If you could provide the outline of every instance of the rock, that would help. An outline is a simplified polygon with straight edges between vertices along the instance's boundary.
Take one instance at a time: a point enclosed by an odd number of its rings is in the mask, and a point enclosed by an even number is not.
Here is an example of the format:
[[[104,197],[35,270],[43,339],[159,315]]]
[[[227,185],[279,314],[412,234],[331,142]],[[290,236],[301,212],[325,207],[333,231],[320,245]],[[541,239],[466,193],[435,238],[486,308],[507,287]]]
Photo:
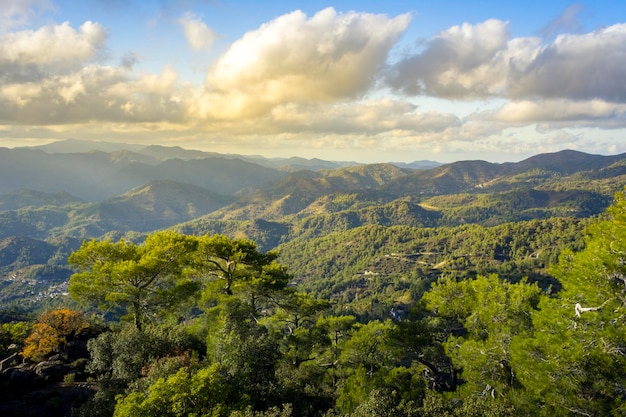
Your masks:
[[[44,361],[37,364],[34,369],[35,373],[39,376],[47,380],[54,381],[61,381],[66,373],[67,374],[70,368],[69,366],[60,361]]]
[[[65,362],[67,359],[64,355],[60,354],[56,354],[54,355],[53,355],[48,358],[47,357],[47,361],[51,361],[55,362],[59,361],[61,362]]]
[[[20,353],[16,352],[1,361],[0,362],[0,372],[2,372],[9,368],[18,364],[20,360],[19,354]]]
[[[19,365],[12,368],[7,369],[9,385],[11,389],[18,389],[22,387],[30,386],[37,377],[35,373],[29,366],[23,365]]]

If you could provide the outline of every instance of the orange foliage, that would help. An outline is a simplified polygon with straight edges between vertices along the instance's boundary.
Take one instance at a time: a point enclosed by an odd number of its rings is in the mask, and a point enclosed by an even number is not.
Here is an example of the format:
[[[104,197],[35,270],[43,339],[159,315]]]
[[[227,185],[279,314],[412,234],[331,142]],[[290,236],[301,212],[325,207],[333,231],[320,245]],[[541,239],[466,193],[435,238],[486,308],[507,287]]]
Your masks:
[[[64,308],[43,313],[35,324],[31,333],[25,340],[25,346],[21,353],[23,357],[36,361],[42,361],[45,357],[61,348],[70,339],[83,330],[88,327],[87,321],[80,312]]]

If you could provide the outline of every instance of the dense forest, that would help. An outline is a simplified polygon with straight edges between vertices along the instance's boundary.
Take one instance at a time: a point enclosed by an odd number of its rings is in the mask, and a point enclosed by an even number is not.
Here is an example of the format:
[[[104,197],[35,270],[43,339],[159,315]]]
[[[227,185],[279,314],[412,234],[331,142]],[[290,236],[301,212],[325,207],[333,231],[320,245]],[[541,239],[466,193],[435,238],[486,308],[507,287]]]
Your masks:
[[[317,160],[317,169],[263,166],[232,158],[233,165],[218,156],[176,150],[177,160],[165,159],[166,150],[151,148],[138,153],[55,154],[54,158],[97,163],[101,174],[113,180],[101,188],[74,181],[70,172],[61,173],[71,191],[39,188],[8,190],[0,198],[0,416],[223,416],[227,417],[350,416],[601,416],[626,414],[624,383],[626,250],[625,156],[603,157],[565,151],[507,165],[468,161],[416,170],[387,164],[336,167]],[[230,178],[213,189],[208,166]],[[31,179],[18,173],[11,180],[21,186]],[[23,150],[15,154],[37,159],[43,156]],[[119,187],[123,178],[128,190],[116,196]],[[159,171],[176,179],[150,177]]]
[[[624,390],[624,321],[626,269],[626,196],[618,192],[613,205],[598,219],[588,222],[575,249],[563,247],[556,263],[546,254],[547,270],[557,287],[508,273],[467,276],[443,273],[414,300],[409,277],[408,314],[374,318],[354,314],[357,304],[334,302],[294,284],[288,267],[277,262],[277,252],[260,252],[253,241],[219,235],[194,236],[168,231],[152,233],[139,245],[124,240],[86,241],[68,259],[76,272],[71,278],[68,291],[84,310],[56,309],[41,314],[35,323],[15,322],[2,324],[2,347],[7,354],[8,342],[20,344],[22,357],[37,363],[61,362],[76,350],[76,341],[84,338],[89,355],[79,371],[62,375],[65,386],[89,387],[92,391],[70,411],[77,416],[446,416],[624,415]],[[516,258],[553,245],[549,232],[544,242],[512,240],[500,229],[492,239],[466,228],[468,239],[458,250],[480,253],[496,248],[476,246],[481,242],[509,241],[508,256]],[[412,241],[412,250],[427,254],[432,232],[425,229],[420,236],[409,236],[401,231],[387,232],[391,247]],[[377,298],[395,298],[402,285],[393,282],[390,290],[370,288]],[[12,394],[12,385],[5,383],[2,398]],[[534,222],[533,228],[547,228],[548,222]],[[550,227],[575,227],[566,221]],[[372,228],[358,233],[386,233]]]

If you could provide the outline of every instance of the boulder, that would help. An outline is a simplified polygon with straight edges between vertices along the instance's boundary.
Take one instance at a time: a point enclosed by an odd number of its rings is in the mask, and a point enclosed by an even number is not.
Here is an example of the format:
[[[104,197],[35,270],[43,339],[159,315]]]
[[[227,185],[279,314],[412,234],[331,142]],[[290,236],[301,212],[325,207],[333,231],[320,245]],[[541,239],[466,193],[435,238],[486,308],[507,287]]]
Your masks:
[[[37,378],[37,376],[31,367],[24,364],[23,364],[7,369],[5,375],[8,376],[8,381],[10,389],[19,389],[23,387],[27,387],[32,385]]]
[[[39,376],[43,378],[48,381],[59,381],[63,380],[64,375],[68,373],[70,366],[58,360],[54,361],[49,360],[38,363],[34,368],[35,373]]]
[[[20,361],[20,359],[19,352],[16,352],[1,361],[0,362],[0,373],[4,371],[13,366],[17,365]]]

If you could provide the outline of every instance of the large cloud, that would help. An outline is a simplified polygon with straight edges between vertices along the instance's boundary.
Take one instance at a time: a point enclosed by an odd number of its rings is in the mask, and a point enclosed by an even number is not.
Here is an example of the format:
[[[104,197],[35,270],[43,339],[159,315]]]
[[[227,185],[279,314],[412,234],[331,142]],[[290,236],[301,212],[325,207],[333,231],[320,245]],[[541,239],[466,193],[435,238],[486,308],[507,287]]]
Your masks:
[[[125,123],[173,121],[181,122],[183,111],[176,94],[180,90],[176,85],[177,78],[173,71],[166,69],[160,74],[151,74],[136,78],[130,77],[126,69],[96,65],[91,65],[71,74],[51,76],[37,82],[12,83],[0,86],[0,121],[8,123],[40,125],[49,124],[53,125],[97,121],[107,121]]]
[[[68,22],[59,25],[43,27],[35,31],[23,31],[10,33],[0,36],[0,70],[8,66],[12,67],[25,68],[33,67],[42,68],[55,73],[79,68],[87,62],[96,58],[102,52],[106,38],[106,31],[100,24],[87,21],[77,30],[71,27]],[[2,74],[8,71],[2,70]]]
[[[559,35],[554,42],[541,48],[530,62],[522,69],[511,68],[509,87],[509,94],[515,97],[532,97],[565,98],[580,100],[600,99],[612,102],[626,102],[626,35],[626,23],[603,28],[591,33],[580,35]]]
[[[622,62],[626,62],[626,25],[616,25],[585,34],[561,35],[547,41],[539,37],[511,38],[508,22],[493,20],[450,27],[391,66],[386,59],[410,21],[408,14],[395,17],[355,12],[341,13],[329,8],[309,17],[298,11],[276,18],[234,42],[210,69],[202,86],[181,82],[175,70],[165,67],[159,72],[137,72],[132,64],[113,66],[107,55],[107,31],[98,23],[87,22],[77,28],[65,23],[28,31],[0,32],[0,137],[26,138],[71,136],[104,140],[114,139],[165,144],[177,139],[181,145],[238,152],[248,144],[276,152],[297,154],[313,148],[369,153],[374,149],[405,156],[414,151],[455,151],[464,158],[486,152],[555,150],[584,139],[575,129],[593,127],[593,132],[626,126],[625,80]],[[216,34],[195,15],[185,14],[178,20],[190,45],[197,50],[209,50]],[[411,96],[408,100],[392,94],[379,82],[382,74],[395,91]],[[461,99],[452,104],[447,100],[422,100],[421,96]],[[17,8],[13,16],[27,13],[27,8]],[[128,57],[142,56],[130,50]],[[471,102],[493,98],[497,101]]]
[[[424,50],[419,53],[407,57],[396,64],[389,79],[390,86],[409,94],[423,94],[444,97],[468,97],[496,95],[503,87],[503,81],[506,77],[498,58],[506,49],[509,36],[507,22],[491,19],[477,25],[464,24],[460,26],[455,26],[441,33],[427,44]]]
[[[598,99],[613,102],[626,102],[626,33],[626,24],[619,24],[581,35],[560,35],[552,42],[545,44],[538,38],[510,38],[507,28],[508,23],[497,20],[490,20],[474,25],[455,26],[443,32],[426,44],[425,49],[404,58],[394,66],[388,77],[389,85],[406,94],[414,95],[423,94],[449,98],[473,99],[477,98],[502,97],[522,99],[555,98],[578,100]]]
[[[390,18],[384,15],[351,12],[343,14],[329,8],[319,12],[310,18],[300,11],[284,15],[247,34],[230,47],[207,76],[205,83],[206,92],[198,101],[197,114],[205,117],[229,118],[258,115],[268,111],[274,106],[290,102],[332,102],[340,99],[358,97],[370,88],[379,69],[384,65],[389,51],[409,23],[410,17],[406,15]]]
[[[103,65],[99,62],[105,57],[107,32],[100,24],[87,21],[76,30],[67,23],[42,27],[37,30],[17,31],[0,36],[0,121],[8,123],[40,125],[57,125],[95,121],[136,122],[180,122],[184,111],[180,102],[183,88],[177,85],[177,75],[171,70],[166,68],[159,74],[134,74],[129,66],[115,67]]]
[[[417,106],[410,103],[388,99],[380,99],[355,102],[339,103],[332,105],[322,105],[318,104],[308,105],[287,104],[275,107],[269,116],[273,122],[269,125],[279,126],[282,131],[290,131],[296,133],[303,133],[330,134],[328,133],[345,134],[374,135],[383,134],[402,136],[428,132],[440,132],[459,123],[459,119],[452,114],[437,112],[421,112]]]

